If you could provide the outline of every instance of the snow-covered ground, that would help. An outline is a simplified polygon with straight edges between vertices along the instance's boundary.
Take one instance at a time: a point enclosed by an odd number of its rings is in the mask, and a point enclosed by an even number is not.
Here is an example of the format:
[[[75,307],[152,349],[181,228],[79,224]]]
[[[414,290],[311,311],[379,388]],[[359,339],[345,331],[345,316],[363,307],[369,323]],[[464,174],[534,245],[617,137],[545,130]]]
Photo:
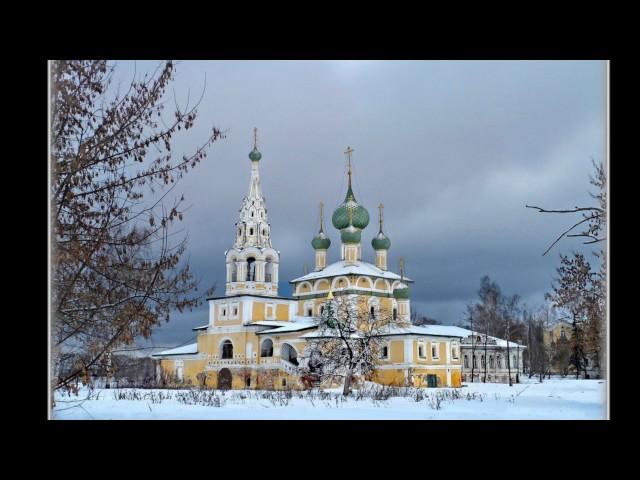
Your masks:
[[[582,380],[554,378],[540,384],[533,378],[517,385],[470,383],[459,389],[422,389],[420,394],[416,389],[410,389],[406,397],[391,397],[385,400],[375,400],[369,397],[357,399],[357,394],[346,400],[342,399],[338,389],[321,393],[293,392],[288,399],[285,392],[228,391],[191,392],[186,390],[109,389],[94,390],[89,400],[85,389],[78,397],[58,395],[53,419],[208,419],[212,420],[297,419],[319,420],[324,419],[504,419],[606,419],[606,383],[602,380]],[[126,399],[115,399],[116,394]]]

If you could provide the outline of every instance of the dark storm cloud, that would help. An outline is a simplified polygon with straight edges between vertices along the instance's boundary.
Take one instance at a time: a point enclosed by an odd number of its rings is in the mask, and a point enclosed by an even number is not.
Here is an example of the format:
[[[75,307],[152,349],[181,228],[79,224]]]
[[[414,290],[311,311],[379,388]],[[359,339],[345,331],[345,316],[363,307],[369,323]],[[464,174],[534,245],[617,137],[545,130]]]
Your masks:
[[[174,90],[179,104],[199,98],[206,78],[206,87],[195,128],[176,139],[174,152],[192,151],[213,125],[227,131],[227,138],[214,144],[206,160],[182,180],[178,187],[190,207],[182,225],[190,238],[189,261],[205,287],[216,282],[222,294],[224,286],[224,251],[231,247],[238,209],[248,186],[252,128],[258,126],[262,182],[269,212],[274,247],[281,251],[281,294],[289,294],[288,280],[301,274],[305,263],[312,269],[314,255],[309,243],[318,226],[318,202],[325,201],[327,224],[333,208],[342,201],[346,188],[344,149],[350,144],[354,149],[354,194],[371,213],[371,224],[363,233],[363,259],[374,261],[370,243],[377,225],[377,204],[385,204],[385,230],[391,239],[390,267],[396,271],[399,257],[404,256],[408,275],[414,280],[412,302],[420,312],[453,324],[461,318],[466,303],[475,297],[481,276],[488,274],[508,293],[519,293],[528,303],[541,303],[555,272],[558,251],[589,250],[576,241],[565,241],[544,258],[541,254],[573,217],[544,215],[524,207],[525,203],[556,208],[588,203],[590,158],[604,159],[605,67],[602,62],[328,62],[215,61],[179,63]],[[179,343],[191,335],[190,328],[208,322],[205,305],[194,313],[175,317],[153,336],[157,344]],[[339,234],[329,225],[330,261],[339,259]],[[133,73],[133,64],[120,63],[122,78]],[[137,74],[152,66],[148,62],[137,62]]]

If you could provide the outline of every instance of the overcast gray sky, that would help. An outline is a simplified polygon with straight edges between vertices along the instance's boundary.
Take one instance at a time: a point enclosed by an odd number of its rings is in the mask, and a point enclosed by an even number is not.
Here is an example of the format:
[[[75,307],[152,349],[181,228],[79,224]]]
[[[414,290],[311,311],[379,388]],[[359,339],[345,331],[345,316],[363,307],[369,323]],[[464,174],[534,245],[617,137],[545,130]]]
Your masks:
[[[309,243],[318,228],[318,203],[325,201],[327,221],[347,190],[345,148],[352,145],[356,198],[370,211],[371,223],[363,233],[363,260],[374,262],[370,242],[375,232],[378,203],[385,204],[385,231],[393,243],[389,255],[389,267],[397,272],[398,258],[404,256],[407,274],[414,280],[411,306],[450,325],[461,320],[466,304],[475,298],[481,276],[488,275],[508,294],[519,293],[529,305],[540,304],[553,279],[560,252],[591,251],[576,239],[564,240],[545,257],[540,256],[552,240],[571,224],[572,216],[543,214],[525,208],[525,203],[557,208],[593,203],[588,194],[592,159],[605,159],[606,63],[594,61],[185,61],[178,64],[172,93],[181,104],[198,99],[207,81],[195,128],[175,140],[174,153],[191,152],[214,126],[227,131],[227,138],[213,144],[205,161],[183,179],[177,187],[189,207],[182,225],[190,237],[189,262],[205,287],[217,282],[219,294],[224,294],[224,251],[232,246],[237,213],[248,186],[253,127],[258,127],[261,177],[271,223],[273,246],[281,252],[280,295],[290,294],[288,281],[302,273],[305,262],[313,268],[313,251]],[[175,316],[153,335],[154,345],[178,345],[193,337],[192,327],[207,323],[207,305],[193,312]],[[327,222],[330,239],[329,261],[339,260],[339,233]],[[119,74],[124,82],[131,78],[134,62],[119,62]],[[137,75],[157,62],[135,62]]]

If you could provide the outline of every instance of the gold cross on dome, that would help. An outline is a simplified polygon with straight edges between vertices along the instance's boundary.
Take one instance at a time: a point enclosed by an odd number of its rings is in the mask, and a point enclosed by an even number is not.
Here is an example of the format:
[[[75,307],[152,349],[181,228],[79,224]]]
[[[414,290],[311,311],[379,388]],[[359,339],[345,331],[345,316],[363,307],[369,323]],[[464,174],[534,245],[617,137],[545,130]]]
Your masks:
[[[379,220],[380,228],[382,228],[383,218],[383,210],[384,206],[381,202],[378,207],[379,209]]]
[[[257,128],[254,127],[254,149],[257,149]]]
[[[349,145],[344,153],[348,156],[348,179],[349,187],[351,187],[351,177],[352,173],[351,164],[351,155],[354,151]]]
[[[349,145],[344,153],[348,156],[349,174],[351,174],[351,154],[355,151]]]
[[[348,146],[346,151],[344,152],[347,156],[348,154],[349,163],[351,159],[351,153],[355,152],[354,151],[350,146]]]

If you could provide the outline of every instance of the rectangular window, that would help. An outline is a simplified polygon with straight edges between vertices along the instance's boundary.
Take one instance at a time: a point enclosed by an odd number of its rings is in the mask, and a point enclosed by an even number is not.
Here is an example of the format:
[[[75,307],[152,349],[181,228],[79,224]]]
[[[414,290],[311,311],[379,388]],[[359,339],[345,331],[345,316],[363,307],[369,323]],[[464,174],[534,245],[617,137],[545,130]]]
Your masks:
[[[425,355],[425,347],[423,344],[419,344],[418,347],[418,354],[419,358],[423,358],[423,360],[426,356]]]
[[[432,359],[439,359],[439,344],[437,343],[432,343],[431,346],[431,353]]]
[[[388,357],[388,346],[383,346],[381,349],[381,351],[380,358],[385,359],[389,358]]]
[[[459,359],[459,349],[458,345],[454,344],[453,346],[452,344],[452,358],[455,359]]]

